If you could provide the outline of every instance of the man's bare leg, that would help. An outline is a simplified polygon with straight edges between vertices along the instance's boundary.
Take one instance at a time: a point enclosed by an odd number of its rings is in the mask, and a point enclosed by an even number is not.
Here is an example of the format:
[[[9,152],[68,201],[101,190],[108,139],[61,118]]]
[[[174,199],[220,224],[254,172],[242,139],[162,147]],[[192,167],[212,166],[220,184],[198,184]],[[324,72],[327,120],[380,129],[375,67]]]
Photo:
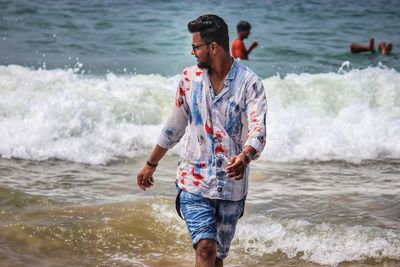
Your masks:
[[[373,53],[375,53],[374,42],[374,38],[371,38],[369,42],[369,50]]]
[[[196,253],[196,262],[195,266],[198,267],[212,267],[216,266],[216,240],[202,239],[197,244],[195,249]]]
[[[352,53],[369,52],[375,53],[374,44],[374,38],[371,38],[369,42],[369,45],[367,46],[357,43],[352,43],[350,48]]]
[[[223,267],[223,260],[218,258],[216,258],[215,265],[217,267]]]

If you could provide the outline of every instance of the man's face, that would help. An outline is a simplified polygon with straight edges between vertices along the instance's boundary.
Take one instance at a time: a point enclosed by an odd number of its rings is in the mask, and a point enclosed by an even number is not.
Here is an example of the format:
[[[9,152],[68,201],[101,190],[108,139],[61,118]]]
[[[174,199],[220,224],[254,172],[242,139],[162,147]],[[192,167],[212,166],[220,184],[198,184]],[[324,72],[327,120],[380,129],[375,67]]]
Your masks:
[[[210,68],[211,64],[211,57],[209,51],[210,51],[209,46],[210,44],[204,42],[201,37],[199,32],[197,32],[192,34],[192,55],[194,55],[197,59],[197,64],[199,68]]]
[[[239,34],[245,39],[247,39],[250,34],[250,31],[241,31]]]

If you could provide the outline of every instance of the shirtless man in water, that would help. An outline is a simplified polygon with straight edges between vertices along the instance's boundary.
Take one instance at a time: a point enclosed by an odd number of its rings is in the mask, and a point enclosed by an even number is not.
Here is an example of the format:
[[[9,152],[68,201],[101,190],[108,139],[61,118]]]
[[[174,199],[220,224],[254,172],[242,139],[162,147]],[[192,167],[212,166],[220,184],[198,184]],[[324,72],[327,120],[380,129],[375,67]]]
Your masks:
[[[391,43],[381,42],[378,46],[378,50],[377,52],[374,46],[374,38],[371,38],[369,42],[369,45],[367,46],[357,43],[352,43],[350,49],[351,49],[351,53],[370,52],[374,54],[376,53],[385,54],[390,54],[391,51],[393,47]]]
[[[254,48],[258,46],[258,45],[257,41],[253,41],[247,50],[246,47],[244,43],[244,39],[247,39],[250,34],[251,27],[250,23],[249,23],[245,21],[240,21],[237,25],[237,30],[238,34],[236,38],[233,42],[231,46],[231,53],[233,57],[237,59],[248,60],[248,57],[250,53]]]

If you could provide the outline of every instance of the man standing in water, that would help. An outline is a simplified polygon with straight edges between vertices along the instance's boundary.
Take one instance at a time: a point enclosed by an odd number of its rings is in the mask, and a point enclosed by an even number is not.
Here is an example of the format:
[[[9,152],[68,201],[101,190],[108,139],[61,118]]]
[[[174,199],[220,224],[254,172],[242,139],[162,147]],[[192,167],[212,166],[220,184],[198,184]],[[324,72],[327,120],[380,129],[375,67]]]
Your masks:
[[[228,26],[223,19],[215,15],[203,15],[188,23],[188,29],[192,35],[192,53],[197,59],[197,64],[184,70],[177,91],[174,108],[165,125],[154,149],[143,168],[137,175],[137,184],[143,191],[153,186],[153,175],[159,162],[168,150],[178,143],[183,136],[184,142],[178,166],[176,181],[178,192],[177,201],[191,236],[196,256],[196,266],[223,266],[223,260],[227,255],[234,235],[237,222],[242,215],[248,187],[249,163],[260,155],[266,143],[266,115],[267,107],[265,93],[262,82],[252,70],[234,61],[229,52]]]
[[[244,39],[247,39],[250,34],[251,26],[249,22],[245,21],[240,21],[237,25],[237,30],[238,34],[236,38],[233,42],[231,48],[231,53],[233,57],[237,59],[248,60],[248,57],[251,52],[254,48],[258,46],[258,42],[257,41],[253,41],[247,50],[246,47],[244,43]]]

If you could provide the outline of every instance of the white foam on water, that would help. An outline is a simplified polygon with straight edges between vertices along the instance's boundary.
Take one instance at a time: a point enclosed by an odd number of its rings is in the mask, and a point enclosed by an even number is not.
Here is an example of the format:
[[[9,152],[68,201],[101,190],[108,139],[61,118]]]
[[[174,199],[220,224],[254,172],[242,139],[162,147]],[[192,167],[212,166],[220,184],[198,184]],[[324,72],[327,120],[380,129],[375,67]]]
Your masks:
[[[36,160],[44,160],[52,158],[92,164],[103,164],[118,157],[132,157],[153,147],[170,108],[174,103],[174,98],[179,76],[165,77],[158,75],[131,75],[117,76],[112,74],[102,77],[81,75],[71,70],[35,70],[15,65],[0,66],[0,156],[6,158],[18,158]],[[400,75],[397,71],[382,67],[372,68],[336,73],[314,74],[290,74],[282,78],[278,75],[263,80],[266,90],[269,104],[268,123],[268,144],[260,159],[281,162],[307,160],[323,161],[330,160],[342,160],[356,162],[367,159],[400,158],[400,82]]]
[[[319,223],[312,223],[304,220],[286,219],[279,219],[257,214],[250,214],[242,218],[237,225],[235,236],[231,246],[231,251],[235,251],[241,255],[243,262],[248,257],[252,259],[260,259],[264,256],[282,252],[289,258],[296,257],[306,261],[324,265],[336,266],[340,263],[373,259],[377,262],[389,259],[400,260],[400,231],[391,229],[358,225],[354,225]],[[152,203],[152,210],[158,225],[164,229],[166,233],[173,233],[178,236],[175,243],[183,246],[190,241],[187,237],[188,233],[184,223],[171,208],[170,203]]]
[[[268,138],[266,150],[263,154],[263,159],[285,162],[289,161],[308,160],[324,161],[331,160],[343,160],[353,162],[364,160],[400,157],[400,74],[394,70],[381,67],[361,70],[352,70],[346,73],[306,74],[290,74],[283,78],[277,76],[264,80],[264,83],[269,101],[268,128]]]
[[[188,235],[185,223],[178,215],[174,209],[171,209],[171,205],[166,204],[154,203],[152,206],[153,215],[158,224],[162,226],[165,232],[169,233],[173,232],[177,237],[177,243],[182,243],[182,240]]]
[[[41,160],[53,158],[93,164],[104,163],[118,156],[133,156],[136,151],[153,146],[156,141],[157,134],[160,130],[162,120],[172,104],[171,100],[175,94],[174,87],[178,82],[176,77],[166,78],[158,75],[117,76],[110,74],[104,78],[81,76],[72,71],[56,70],[32,70],[18,66],[0,66],[0,90],[1,94],[0,105],[0,153],[2,157],[9,158],[13,157],[26,159]]]
[[[400,260],[400,232],[397,230],[392,230],[363,226],[354,226],[323,224],[314,224],[306,221],[286,220],[275,220],[264,216],[254,215],[241,220],[237,228],[235,240],[232,247],[239,248],[247,253],[252,257],[260,257],[267,254],[272,254],[279,251],[285,253],[290,259],[297,256],[304,260],[324,265],[335,266],[342,262],[349,261],[360,261],[372,258],[378,261],[389,258],[396,260]]]

